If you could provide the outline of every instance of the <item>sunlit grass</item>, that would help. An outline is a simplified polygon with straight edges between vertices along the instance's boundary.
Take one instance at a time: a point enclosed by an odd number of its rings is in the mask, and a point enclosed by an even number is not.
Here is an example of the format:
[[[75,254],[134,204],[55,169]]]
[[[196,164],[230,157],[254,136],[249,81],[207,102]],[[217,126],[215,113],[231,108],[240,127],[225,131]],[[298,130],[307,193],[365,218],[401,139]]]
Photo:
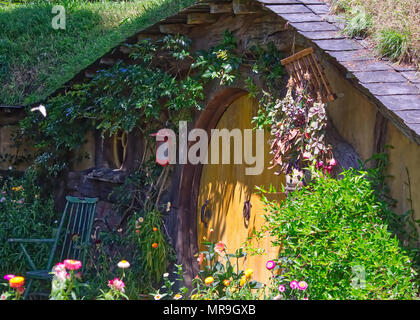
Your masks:
[[[120,42],[142,29],[167,16],[174,14],[182,8],[191,4],[195,0],[154,0],[106,1],[65,0],[52,2],[44,0],[35,3],[0,5],[0,105],[12,105],[29,104],[38,102],[53,92],[81,70],[103,55]],[[50,24],[54,15],[51,12],[52,6],[57,3],[63,5],[66,9],[66,30],[54,30]]]
[[[363,8],[367,15],[371,17],[371,25],[367,27],[366,34],[381,54],[386,56],[393,60],[407,62],[416,65],[420,67],[420,0],[324,0],[332,5],[334,12],[345,16],[347,21],[347,29],[358,31],[353,20],[356,15],[351,12],[357,8]]]

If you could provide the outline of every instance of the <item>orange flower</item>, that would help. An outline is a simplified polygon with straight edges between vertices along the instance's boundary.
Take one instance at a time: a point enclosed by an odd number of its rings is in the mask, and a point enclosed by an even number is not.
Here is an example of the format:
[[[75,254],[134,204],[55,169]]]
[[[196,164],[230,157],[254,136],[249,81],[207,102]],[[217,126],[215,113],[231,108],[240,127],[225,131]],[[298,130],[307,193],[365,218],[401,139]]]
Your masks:
[[[152,232],[156,232],[158,230],[155,226],[152,230],[154,231]]]
[[[231,281],[229,279],[225,279],[224,281],[223,279],[223,285],[227,287],[230,285]]]
[[[17,186],[19,187],[12,187],[12,190],[15,191],[19,191],[23,190],[23,187],[21,186]]]
[[[214,251],[218,253],[220,256],[222,253],[225,249],[225,244],[222,242],[218,242],[215,246]]]
[[[152,248],[157,248],[158,247],[158,243],[153,243],[152,246]]]
[[[201,265],[203,263],[204,257],[204,253],[200,253],[197,259],[198,264]]]
[[[16,289],[22,287],[24,284],[24,278],[20,276],[16,276],[18,277],[11,278],[9,281],[10,288],[11,287]]]

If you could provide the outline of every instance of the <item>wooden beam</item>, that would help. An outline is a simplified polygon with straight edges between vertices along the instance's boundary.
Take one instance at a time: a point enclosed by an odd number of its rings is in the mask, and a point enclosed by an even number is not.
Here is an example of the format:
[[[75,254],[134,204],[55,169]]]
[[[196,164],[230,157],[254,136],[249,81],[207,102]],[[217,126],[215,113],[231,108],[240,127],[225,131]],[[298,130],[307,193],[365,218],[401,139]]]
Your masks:
[[[111,58],[108,58],[105,57],[101,58],[99,63],[102,65],[106,65],[111,66],[115,64],[115,59]]]
[[[93,78],[96,74],[96,71],[94,70],[85,70],[85,77],[89,78]]]
[[[233,10],[234,14],[252,14],[258,12],[260,8],[257,1],[251,0],[233,0],[232,4],[233,6]]]
[[[211,3],[210,6],[210,12],[211,14],[224,13],[233,13],[233,8],[232,3]]]
[[[188,33],[190,29],[191,28],[184,24],[160,24],[159,27],[160,32],[166,34],[184,34]]]
[[[201,24],[206,24],[213,23],[216,21],[216,17],[215,16],[208,13],[191,13],[189,14],[188,15],[187,24],[191,25],[192,24],[196,25]]]

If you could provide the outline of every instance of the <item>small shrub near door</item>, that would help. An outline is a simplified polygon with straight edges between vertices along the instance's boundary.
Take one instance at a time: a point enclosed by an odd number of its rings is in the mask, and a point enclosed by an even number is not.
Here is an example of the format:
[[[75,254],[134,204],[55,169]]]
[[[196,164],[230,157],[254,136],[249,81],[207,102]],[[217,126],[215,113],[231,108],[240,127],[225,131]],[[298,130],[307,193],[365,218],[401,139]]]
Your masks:
[[[383,204],[379,203],[373,189],[372,184],[367,177],[367,172],[351,170],[341,173],[341,179],[334,179],[317,171],[313,171],[313,180],[308,186],[296,191],[285,201],[280,204],[267,200],[262,189],[263,199],[267,206],[267,224],[264,231],[275,237],[274,245],[283,247],[276,262],[282,272],[273,279],[280,284],[298,279],[305,279],[308,285],[307,292],[309,299],[411,299],[418,297],[418,278],[409,253],[400,247],[399,241],[390,231],[382,216]],[[271,290],[277,290],[275,284]]]

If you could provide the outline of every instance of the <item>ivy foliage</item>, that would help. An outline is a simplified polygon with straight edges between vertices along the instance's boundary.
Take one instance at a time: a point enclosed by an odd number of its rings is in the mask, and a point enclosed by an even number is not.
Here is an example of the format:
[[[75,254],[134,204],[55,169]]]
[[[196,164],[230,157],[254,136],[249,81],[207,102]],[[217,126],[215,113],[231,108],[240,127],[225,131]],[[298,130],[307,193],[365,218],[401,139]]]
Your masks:
[[[96,128],[104,135],[111,135],[122,129],[128,133],[136,129],[145,132],[152,131],[163,127],[176,128],[175,124],[181,120],[191,120],[192,111],[203,109],[205,85],[213,80],[219,80],[221,85],[233,85],[238,78],[240,66],[249,65],[255,73],[268,83],[275,77],[286,74],[279,62],[282,56],[271,43],[267,48],[255,47],[248,52],[240,53],[236,38],[226,30],[220,43],[206,51],[191,52],[191,40],[181,35],[168,35],[157,41],[146,39],[132,45],[126,44],[131,50],[129,65],[121,61],[106,70],[99,70],[91,81],[79,84],[74,84],[70,90],[49,99],[46,104],[48,115],[44,120],[39,113],[32,113],[21,122],[22,133],[19,138],[36,147],[35,162],[47,176],[55,176],[70,163],[78,160],[85,155],[77,152],[85,142],[86,131]],[[77,153],[79,158],[74,158]]]

